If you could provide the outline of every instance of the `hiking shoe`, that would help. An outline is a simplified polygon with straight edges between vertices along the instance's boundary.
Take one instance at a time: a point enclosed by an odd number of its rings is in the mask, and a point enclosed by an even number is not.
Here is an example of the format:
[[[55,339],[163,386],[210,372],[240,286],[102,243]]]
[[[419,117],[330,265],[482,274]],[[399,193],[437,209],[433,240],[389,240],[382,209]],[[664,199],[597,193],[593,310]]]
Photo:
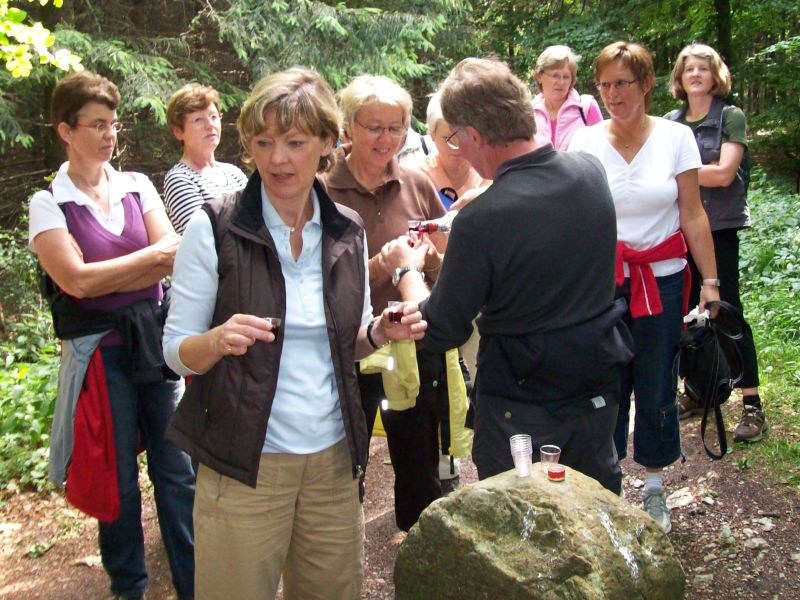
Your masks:
[[[764,411],[752,406],[745,404],[741,419],[734,432],[734,440],[745,442],[756,442],[762,439],[764,432],[767,432],[768,427]]]
[[[684,392],[678,394],[677,398],[679,409],[679,419],[682,420],[696,416],[703,415],[704,407],[697,402]]]
[[[656,487],[655,489],[645,490],[643,505],[643,509],[661,528],[666,533],[671,532],[671,521],[668,508],[666,504],[666,496],[664,490]]]

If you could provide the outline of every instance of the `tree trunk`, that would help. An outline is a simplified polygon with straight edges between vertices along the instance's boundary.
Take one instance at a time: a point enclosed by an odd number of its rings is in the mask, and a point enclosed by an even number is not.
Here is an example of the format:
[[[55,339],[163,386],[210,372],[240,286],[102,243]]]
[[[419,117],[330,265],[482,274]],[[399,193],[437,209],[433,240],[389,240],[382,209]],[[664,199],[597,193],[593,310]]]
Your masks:
[[[716,13],[717,47],[716,48],[729,67],[732,72],[736,61],[734,54],[732,42],[732,20],[730,0],[714,0],[714,4]]]

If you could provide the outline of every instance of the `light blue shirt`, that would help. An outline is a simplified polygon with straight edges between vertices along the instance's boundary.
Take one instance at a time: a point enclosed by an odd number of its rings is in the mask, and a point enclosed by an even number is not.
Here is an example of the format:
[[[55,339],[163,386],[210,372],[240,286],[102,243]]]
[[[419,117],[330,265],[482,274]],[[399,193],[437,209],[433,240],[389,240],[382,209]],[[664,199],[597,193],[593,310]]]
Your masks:
[[[262,214],[277,249],[286,288],[286,313],[283,325],[284,335],[276,392],[269,419],[263,451],[273,453],[309,454],[326,449],[344,438],[345,433],[325,319],[322,277],[322,232],[319,203],[316,193],[312,190],[313,216],[302,228],[303,248],[297,262],[293,259],[289,242],[290,228],[283,222],[270,202],[262,185]],[[218,289],[217,256],[210,222],[205,211],[196,211],[186,230],[175,258],[169,315],[164,330],[164,354],[167,364],[180,375],[197,374],[181,363],[178,352],[181,342],[188,336],[202,334],[210,328]],[[365,293],[362,312],[362,324],[368,323],[372,317],[366,264],[367,256],[365,243]]]

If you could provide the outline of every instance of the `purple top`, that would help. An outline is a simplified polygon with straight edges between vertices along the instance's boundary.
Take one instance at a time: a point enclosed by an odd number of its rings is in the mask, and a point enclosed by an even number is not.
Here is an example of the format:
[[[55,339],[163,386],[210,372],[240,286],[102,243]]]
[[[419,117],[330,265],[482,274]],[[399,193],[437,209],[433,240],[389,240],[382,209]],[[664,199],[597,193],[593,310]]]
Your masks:
[[[96,220],[87,207],[69,201],[63,205],[69,233],[74,237],[83,254],[83,260],[87,263],[103,261],[127,255],[150,245],[138,196],[136,192],[128,192],[122,200],[125,213],[125,224],[122,233],[118,236],[108,231]],[[87,309],[109,310],[132,304],[139,300],[150,298],[160,301],[164,295],[160,282],[139,290],[128,292],[114,292],[100,297],[76,299],[78,304]],[[102,346],[121,344],[122,340],[118,333],[110,333],[103,341]]]

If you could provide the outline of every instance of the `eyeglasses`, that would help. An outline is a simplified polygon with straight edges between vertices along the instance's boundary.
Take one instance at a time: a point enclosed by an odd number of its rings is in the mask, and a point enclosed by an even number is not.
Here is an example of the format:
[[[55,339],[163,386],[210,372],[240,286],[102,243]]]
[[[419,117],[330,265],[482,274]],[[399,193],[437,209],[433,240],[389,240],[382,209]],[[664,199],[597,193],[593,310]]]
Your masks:
[[[445,143],[450,149],[455,150],[459,150],[459,143],[455,138],[461,130],[460,128],[457,128],[449,135],[444,138]]]
[[[594,87],[599,91],[607,91],[612,87],[616,90],[629,88],[628,87],[636,82],[636,80],[625,80],[621,79],[614,81],[595,82]]]
[[[572,82],[572,75],[561,75],[553,73],[544,72],[544,75],[554,82],[563,81],[568,82],[566,81]]]
[[[384,131],[388,131],[389,135],[394,138],[401,138],[407,133],[407,127],[403,126],[398,127],[394,126],[385,127],[381,126],[367,126],[360,123],[354,119],[354,122],[365,130],[370,135],[374,137],[380,137]]]
[[[221,114],[207,114],[209,115],[195,117],[188,121],[189,125],[197,127],[201,126],[205,126],[206,122],[208,122],[214,125],[218,124],[221,120]]]
[[[104,135],[110,131],[112,131],[116,134],[124,129],[123,123],[119,121],[113,121],[110,123],[103,121],[98,121],[94,123],[86,124],[76,123],[75,127],[85,127],[93,129],[100,135]]]

